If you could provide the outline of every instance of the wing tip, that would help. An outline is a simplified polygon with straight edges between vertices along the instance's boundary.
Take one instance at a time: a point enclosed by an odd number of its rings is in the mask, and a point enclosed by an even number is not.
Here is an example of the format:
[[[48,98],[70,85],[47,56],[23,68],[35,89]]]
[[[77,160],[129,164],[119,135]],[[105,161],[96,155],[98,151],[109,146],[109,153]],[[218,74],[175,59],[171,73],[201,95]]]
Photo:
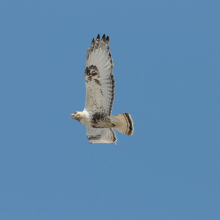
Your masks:
[[[95,39],[93,38],[91,45],[91,51],[94,47],[95,43]]]
[[[106,42],[104,41],[106,41],[106,37],[104,33],[102,39],[102,41]]]
[[[107,36],[106,39],[107,43],[109,43],[109,36]]]
[[[96,40],[93,38],[91,45],[91,49],[90,47],[91,51],[92,51],[95,46],[96,49],[99,45],[100,39],[100,34],[98,34]],[[101,45],[103,45],[105,43],[109,44],[109,36],[106,37],[106,35],[104,33],[101,40]]]
[[[98,34],[95,42],[95,47],[98,47],[99,45],[100,38],[100,34]]]

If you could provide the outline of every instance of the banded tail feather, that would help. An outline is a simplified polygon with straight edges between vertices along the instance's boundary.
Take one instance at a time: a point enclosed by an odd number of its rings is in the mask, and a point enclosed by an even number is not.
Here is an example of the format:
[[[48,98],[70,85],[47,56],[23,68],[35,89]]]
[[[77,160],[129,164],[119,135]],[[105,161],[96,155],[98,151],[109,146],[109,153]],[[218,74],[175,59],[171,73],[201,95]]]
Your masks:
[[[134,128],[133,123],[133,121],[130,114],[128,113],[124,113],[122,114],[117,115],[113,116],[110,116],[111,122],[113,125],[113,129],[114,129],[122,133],[126,134],[130,136],[133,135]]]

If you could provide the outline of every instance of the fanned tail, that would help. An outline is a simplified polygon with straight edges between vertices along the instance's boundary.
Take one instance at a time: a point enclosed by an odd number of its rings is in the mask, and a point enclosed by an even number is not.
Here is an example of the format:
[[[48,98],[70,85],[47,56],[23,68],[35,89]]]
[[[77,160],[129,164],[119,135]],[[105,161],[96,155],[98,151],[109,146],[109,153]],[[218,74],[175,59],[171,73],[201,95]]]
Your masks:
[[[130,114],[128,113],[124,113],[122,114],[117,115],[113,116],[110,116],[111,122],[113,125],[113,127],[112,128],[122,133],[126,134],[130,136],[133,135],[134,128],[133,125],[133,121]]]

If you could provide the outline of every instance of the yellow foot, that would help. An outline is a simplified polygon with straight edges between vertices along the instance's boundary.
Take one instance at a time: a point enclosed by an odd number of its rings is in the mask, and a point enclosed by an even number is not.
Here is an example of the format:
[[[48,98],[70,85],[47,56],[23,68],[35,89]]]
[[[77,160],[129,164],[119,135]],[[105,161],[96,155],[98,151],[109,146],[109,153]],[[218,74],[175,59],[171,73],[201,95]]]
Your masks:
[[[115,127],[113,126],[115,125],[110,123],[109,126],[111,127]]]

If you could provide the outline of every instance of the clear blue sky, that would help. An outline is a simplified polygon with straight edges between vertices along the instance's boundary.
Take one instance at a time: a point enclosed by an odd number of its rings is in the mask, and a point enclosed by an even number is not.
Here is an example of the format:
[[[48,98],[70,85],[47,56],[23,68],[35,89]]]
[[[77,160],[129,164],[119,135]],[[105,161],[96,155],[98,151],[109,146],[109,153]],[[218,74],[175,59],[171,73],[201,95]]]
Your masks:
[[[53,0],[23,1],[1,0],[0,5],[0,125],[0,220],[37,220],[41,219],[66,220],[73,219],[84,220],[146,220],[216,220],[220,219],[220,62],[220,1],[173,0],[127,1],[70,1]],[[133,116],[135,130],[132,138],[117,132],[118,141],[116,145],[90,145],[86,137],[86,128],[70,117],[71,112],[84,110],[85,90],[84,77],[86,52],[92,40],[98,33],[110,35],[110,49],[115,66],[113,71],[116,82],[115,98],[113,114],[128,112]]]

